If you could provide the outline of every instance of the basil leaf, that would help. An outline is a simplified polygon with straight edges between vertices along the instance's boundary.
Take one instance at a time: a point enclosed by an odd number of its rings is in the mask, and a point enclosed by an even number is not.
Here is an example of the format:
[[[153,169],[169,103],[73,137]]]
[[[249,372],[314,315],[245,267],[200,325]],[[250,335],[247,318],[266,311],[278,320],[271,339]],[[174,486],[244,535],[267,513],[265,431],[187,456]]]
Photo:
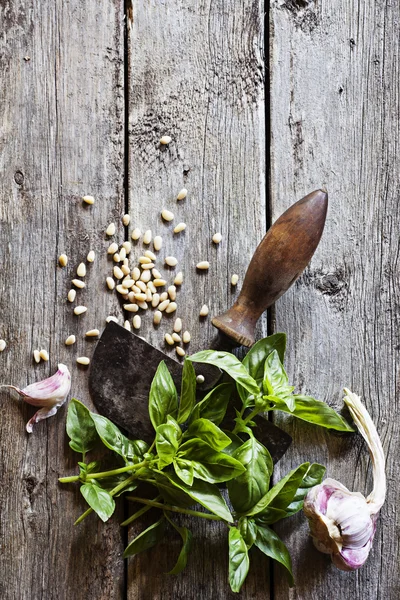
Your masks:
[[[259,395],[259,389],[257,384],[240,361],[231,353],[211,350],[205,350],[197,353],[189,357],[189,360],[195,362],[211,364],[226,372],[231,377],[235,380],[237,384],[245,389],[250,393],[255,395]]]
[[[231,442],[229,446],[225,447],[222,451],[232,456],[236,450],[238,448],[243,444],[243,440],[237,435],[232,432],[226,431],[228,430],[223,430],[225,434],[226,435],[230,438]]]
[[[192,535],[190,531],[185,527],[181,527],[176,524],[169,518],[165,510],[164,515],[168,521],[175,529],[180,535],[183,541],[183,545],[181,550],[177,561],[173,569],[166,574],[173,574],[177,575],[186,567],[188,555],[191,547],[192,539]]]
[[[275,349],[267,358],[265,362],[263,386],[265,393],[269,396],[277,396],[284,402],[290,411],[293,411],[295,407],[295,403],[292,394],[294,387],[288,385],[288,378],[283,366],[279,358],[278,352]]]
[[[182,481],[188,485],[192,486],[194,478],[194,472],[192,463],[188,460],[178,458],[174,460],[174,468],[175,472]]]
[[[172,378],[164,361],[161,361],[154,376],[150,389],[149,400],[149,411],[150,419],[155,430],[160,425],[166,423],[168,414],[176,418],[178,410],[178,400],[176,388]]]
[[[282,564],[287,569],[290,588],[293,587],[294,583],[292,569],[291,558],[287,548],[274,531],[268,527],[264,527],[258,526],[257,531],[257,536],[254,544],[266,555]]]
[[[275,523],[287,517],[288,515],[287,511],[283,509],[279,509],[273,508],[268,506],[261,512],[255,515],[255,524],[263,526]]]
[[[206,443],[198,438],[194,438],[182,444],[179,449],[177,457],[191,461],[195,477],[210,483],[219,483],[227,481],[246,471],[239,461],[224,453],[215,451]]]
[[[253,435],[233,453],[233,457],[236,459],[245,467],[246,471],[234,479],[227,482],[227,486],[230,500],[236,512],[245,514],[267,493],[269,486],[270,476],[273,470],[273,463],[269,452]]]
[[[245,542],[248,549],[250,549],[254,543],[256,538],[257,532],[257,526],[254,520],[246,517],[242,517],[239,519],[238,526],[241,534]]]
[[[96,485],[107,491],[111,491],[118,485],[130,477],[131,473],[122,474],[111,476],[96,480]],[[127,492],[134,491],[138,486],[138,482],[132,482],[131,484],[124,488],[117,494],[113,494],[113,498],[118,497]]]
[[[91,413],[91,417],[94,423],[97,432],[101,440],[105,446],[119,455],[124,458],[125,461],[140,462],[143,458],[143,454],[147,451],[148,446],[144,441],[138,440],[131,441],[120,431],[118,427],[107,418],[101,415]]]
[[[179,441],[182,435],[181,429],[175,420],[171,416],[167,416],[167,424],[159,425],[156,430],[156,448],[159,459],[158,464],[159,470],[172,463],[179,446]]]
[[[199,418],[191,423],[184,436],[196,437],[203,440],[210,446],[216,450],[221,451],[229,445],[231,444],[231,439],[216,425],[209,420],[204,418]]]
[[[188,418],[196,402],[196,376],[194,368],[192,364],[189,360],[185,359],[183,367],[181,388],[181,392],[179,410],[177,419],[178,423],[184,423]]]
[[[74,398],[72,398],[68,407],[66,426],[66,430],[70,439],[69,446],[76,452],[84,454],[93,449],[98,439],[95,427],[90,412],[87,407],[78,400]]]
[[[149,549],[158,543],[163,537],[165,530],[165,518],[161,517],[158,521],[150,526],[130,542],[126,548],[123,555],[124,558],[138,554]]]
[[[233,592],[239,592],[248,574],[250,563],[246,544],[239,530],[235,527],[230,527],[228,540],[229,546],[229,580],[230,586]]]
[[[307,422],[315,424],[328,429],[345,432],[353,432],[356,430],[350,426],[345,419],[341,416],[325,402],[317,400],[310,396],[294,395],[295,407],[293,411],[289,410],[285,402],[281,401],[280,399],[274,398],[275,405],[269,408],[272,410],[280,410],[289,413],[298,418]]]
[[[96,484],[90,482],[83,484],[80,488],[81,493],[89,505],[97,514],[103,522],[106,522],[112,515],[115,509],[115,502],[112,496],[105,490],[101,488]]]
[[[179,506],[184,508],[188,508],[196,502],[192,498],[181,489],[173,484],[168,478],[164,472],[162,473],[154,473],[157,488],[160,493],[165,501],[169,504],[175,506]]]
[[[200,418],[205,418],[211,421],[217,425],[219,425],[225,416],[228,404],[234,389],[233,384],[231,383],[222,383],[217,386],[208,393],[200,403],[196,404],[190,416],[189,423]]]

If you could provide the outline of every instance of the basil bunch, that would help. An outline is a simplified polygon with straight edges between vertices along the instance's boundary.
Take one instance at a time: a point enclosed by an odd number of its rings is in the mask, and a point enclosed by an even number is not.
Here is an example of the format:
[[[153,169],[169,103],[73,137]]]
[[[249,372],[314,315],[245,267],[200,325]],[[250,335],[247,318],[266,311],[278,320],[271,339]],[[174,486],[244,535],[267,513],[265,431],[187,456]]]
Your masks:
[[[250,566],[249,550],[254,546],[286,567],[290,586],[293,582],[290,556],[286,547],[271,527],[275,523],[298,512],[309,489],[321,482],[325,471],[323,466],[306,462],[293,470],[270,489],[273,464],[269,451],[256,437],[255,415],[272,410],[281,410],[305,421],[342,432],[354,431],[349,424],[327,404],[311,397],[294,394],[283,366],[286,338],[284,334],[275,334],[257,342],[241,363],[233,354],[209,350],[197,353],[185,360],[179,398],[172,378],[164,362],[160,363],[152,383],[149,396],[149,415],[155,431],[155,439],[150,446],[142,440],[129,440],[108,418],[92,413],[76,399],[71,400],[67,417],[67,432],[72,450],[82,454],[82,461],[78,462],[79,475],[59,479],[63,483],[80,481],[81,492],[90,508],[76,520],[76,524],[93,511],[105,522],[115,511],[115,498],[123,493],[135,491],[143,481],[154,486],[157,495],[151,499],[130,495],[124,497],[144,506],[121,524],[128,525],[154,507],[161,510],[161,517],[128,544],[123,557],[133,556],[153,546],[164,536],[169,524],[182,537],[182,548],[171,574],[179,574],[185,567],[193,536],[188,528],[179,526],[171,518],[176,513],[211,520],[224,521],[228,528],[229,580],[232,591],[239,592]],[[196,377],[192,362],[208,363],[217,366],[230,377],[230,381],[216,386],[198,403],[196,397]],[[86,456],[99,441],[110,450],[121,466],[102,472],[98,461],[86,462]],[[235,426],[230,432],[221,426],[230,400],[235,397],[235,386],[242,403],[241,411],[236,410]],[[226,483],[228,504],[217,485]],[[195,504],[201,505],[205,511],[189,508]]]

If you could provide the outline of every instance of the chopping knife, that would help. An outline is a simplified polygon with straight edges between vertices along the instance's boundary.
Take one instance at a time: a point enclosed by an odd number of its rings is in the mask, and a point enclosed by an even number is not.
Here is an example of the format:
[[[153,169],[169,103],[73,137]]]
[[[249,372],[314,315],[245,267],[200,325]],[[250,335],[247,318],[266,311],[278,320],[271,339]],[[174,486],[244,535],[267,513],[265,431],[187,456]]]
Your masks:
[[[290,207],[271,227],[257,248],[248,268],[239,297],[233,306],[226,313],[213,318],[212,322],[220,332],[212,347],[231,349],[235,345],[251,346],[254,342],[255,327],[260,315],[290,287],[308,264],[317,247],[323,231],[327,209],[328,197],[326,192],[317,189]],[[106,327],[97,344],[91,363],[89,378],[89,388],[92,399],[99,412],[121,426],[136,438],[151,441],[155,436],[148,414],[148,398],[151,382],[160,361],[164,360],[178,388],[181,380],[182,365],[154,347],[140,337],[111,321]],[[283,455],[291,441],[290,436],[265,419],[260,418],[258,424],[262,430],[258,435],[270,451],[275,462]],[[196,373],[204,375],[204,383],[198,388],[205,391],[215,386],[221,375],[220,371],[211,365],[195,364]]]

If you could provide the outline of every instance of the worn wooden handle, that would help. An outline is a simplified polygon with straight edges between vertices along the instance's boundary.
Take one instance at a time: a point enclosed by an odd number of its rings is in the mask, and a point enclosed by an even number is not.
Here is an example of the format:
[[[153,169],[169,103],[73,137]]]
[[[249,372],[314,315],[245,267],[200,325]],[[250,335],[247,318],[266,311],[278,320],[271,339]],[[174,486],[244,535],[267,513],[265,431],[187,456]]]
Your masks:
[[[254,342],[255,326],[261,314],[279,298],[294,282],[306,267],[318,246],[324,227],[328,203],[328,194],[320,189],[302,198],[281,215],[268,231],[256,250],[247,270],[239,297],[231,309],[219,316],[213,318],[212,322],[214,326],[234,340],[238,344],[250,347]]]

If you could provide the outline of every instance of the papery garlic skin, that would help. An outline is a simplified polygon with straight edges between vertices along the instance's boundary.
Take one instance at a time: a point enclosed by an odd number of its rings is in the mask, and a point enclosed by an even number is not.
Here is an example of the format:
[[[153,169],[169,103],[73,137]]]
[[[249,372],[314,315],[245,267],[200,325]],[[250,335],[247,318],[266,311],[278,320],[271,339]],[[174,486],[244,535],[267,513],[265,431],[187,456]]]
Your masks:
[[[339,482],[333,479],[328,479],[311,489],[304,500],[304,512],[308,519],[311,533],[315,546],[322,552],[330,554],[333,562],[339,569],[349,571],[358,569],[365,563],[372,545],[379,511],[385,499],[386,491],[385,463],[382,446],[375,427],[366,409],[358,396],[345,389],[346,395],[344,399],[360,432],[368,444],[373,464],[374,488],[370,495],[366,499],[360,492],[351,492]]]

